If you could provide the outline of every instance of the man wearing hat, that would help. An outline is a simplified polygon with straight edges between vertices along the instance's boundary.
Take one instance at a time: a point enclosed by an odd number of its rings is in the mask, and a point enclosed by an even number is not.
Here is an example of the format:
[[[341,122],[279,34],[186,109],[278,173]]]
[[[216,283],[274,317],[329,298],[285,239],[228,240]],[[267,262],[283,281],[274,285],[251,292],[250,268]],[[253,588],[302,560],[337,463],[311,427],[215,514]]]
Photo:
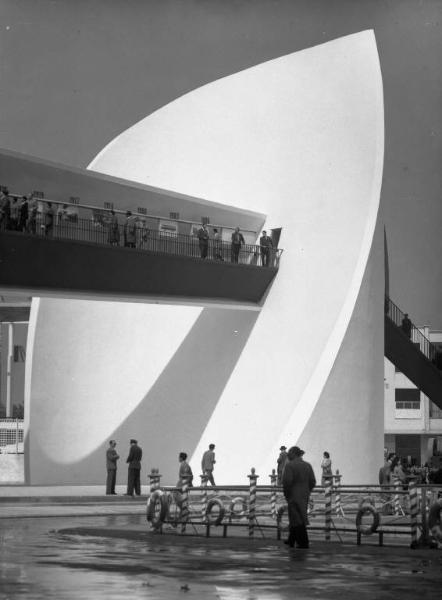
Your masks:
[[[309,463],[303,460],[304,451],[297,446],[289,448],[288,455],[288,459],[283,473],[282,482],[284,494],[288,504],[289,528],[289,536],[286,542],[292,548],[295,544],[299,548],[309,548],[309,540],[307,530],[307,513],[308,503],[311,492],[316,485],[316,481],[312,467]]]
[[[128,474],[127,495],[132,496],[135,494],[139,496],[141,494],[140,475],[141,466],[142,450],[138,445],[137,440],[131,438],[130,443],[130,451],[126,461],[129,465],[128,470]]]
[[[282,476],[284,468],[288,459],[287,453],[286,450],[286,446],[282,445],[280,448],[280,452],[279,456],[277,460],[277,484],[280,485],[282,484]]]

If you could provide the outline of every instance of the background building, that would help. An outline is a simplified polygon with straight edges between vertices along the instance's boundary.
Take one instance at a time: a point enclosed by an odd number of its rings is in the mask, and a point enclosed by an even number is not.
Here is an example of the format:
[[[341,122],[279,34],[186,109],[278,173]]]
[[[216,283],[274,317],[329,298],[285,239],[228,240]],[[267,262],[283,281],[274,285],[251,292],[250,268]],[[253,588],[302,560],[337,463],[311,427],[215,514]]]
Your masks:
[[[421,465],[431,461],[433,456],[442,456],[442,410],[433,403],[402,373],[387,359],[385,359],[385,446],[389,452],[395,452],[400,456],[405,458],[409,457],[413,464]],[[442,350],[442,331],[431,331],[428,327],[421,327],[420,331],[434,345]]]

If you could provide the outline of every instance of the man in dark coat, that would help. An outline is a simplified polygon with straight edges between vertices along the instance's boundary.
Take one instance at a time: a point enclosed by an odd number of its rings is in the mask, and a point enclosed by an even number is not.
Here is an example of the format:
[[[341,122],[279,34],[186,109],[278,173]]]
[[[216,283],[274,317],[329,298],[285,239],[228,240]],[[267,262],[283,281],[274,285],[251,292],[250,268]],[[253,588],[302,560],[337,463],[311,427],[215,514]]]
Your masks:
[[[131,438],[130,443],[130,451],[126,461],[129,465],[128,470],[128,474],[127,495],[132,496],[135,494],[139,496],[141,493],[140,476],[142,453],[142,449],[138,445],[137,440]]]
[[[264,230],[262,235],[260,238],[260,242],[261,262],[262,266],[268,267],[271,261],[270,260],[271,254],[273,247],[273,243],[271,237],[266,234],[268,233]]]
[[[107,470],[106,491],[106,495],[115,495],[116,474],[117,470],[117,460],[120,458],[115,449],[116,445],[116,440],[109,440],[109,446],[106,452],[106,464]]]
[[[313,470],[310,464],[302,459],[304,451],[296,446],[289,448],[288,459],[283,474],[282,482],[284,494],[288,504],[289,528],[289,536],[286,542],[292,548],[296,542],[297,547],[302,548],[309,548],[309,542],[307,528],[307,513],[308,503],[311,492],[316,485],[316,481]]]
[[[236,227],[231,237],[231,262],[238,263],[241,246],[245,244],[245,241],[239,227]]]
[[[280,452],[279,456],[277,460],[277,484],[280,485],[282,484],[282,475],[286,464],[288,459],[287,451],[286,450],[286,446],[281,446],[280,448]]]
[[[208,253],[209,237],[209,233],[206,224],[203,223],[201,227],[198,232],[199,247],[200,251],[200,255],[203,259],[207,258]]]

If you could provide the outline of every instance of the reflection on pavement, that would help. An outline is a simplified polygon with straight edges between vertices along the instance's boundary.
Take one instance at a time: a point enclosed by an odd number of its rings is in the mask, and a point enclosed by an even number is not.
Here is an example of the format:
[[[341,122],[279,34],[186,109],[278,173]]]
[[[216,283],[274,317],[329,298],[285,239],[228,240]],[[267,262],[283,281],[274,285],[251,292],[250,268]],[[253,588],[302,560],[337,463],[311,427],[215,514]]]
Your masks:
[[[354,598],[356,586],[358,599],[415,600],[417,587],[422,597],[438,597],[442,580],[442,552],[438,550],[413,551],[406,548],[387,548],[347,546],[337,544],[313,543],[311,550],[289,550],[283,543],[272,540],[249,540],[245,538],[208,538],[194,536],[160,535],[150,533],[144,516],[129,516],[22,519],[9,519],[2,522],[0,553],[0,598],[38,600],[113,599],[130,597],[136,599],[159,599],[192,598],[228,600],[279,600],[317,598],[340,600]]]

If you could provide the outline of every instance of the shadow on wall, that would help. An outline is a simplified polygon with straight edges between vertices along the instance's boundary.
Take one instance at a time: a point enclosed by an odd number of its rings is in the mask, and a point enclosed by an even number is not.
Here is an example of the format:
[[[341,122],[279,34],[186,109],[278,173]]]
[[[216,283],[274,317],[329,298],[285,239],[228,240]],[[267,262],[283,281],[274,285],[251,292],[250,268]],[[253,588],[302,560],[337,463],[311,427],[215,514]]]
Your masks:
[[[92,453],[83,460],[69,466],[58,463],[47,464],[45,470],[53,482],[55,476],[59,482],[84,484],[105,483],[105,453],[108,446],[108,439],[114,439],[118,442],[117,450],[120,456],[118,467],[117,482],[124,483],[127,475],[125,462],[129,451],[129,442],[132,437],[137,439],[143,450],[141,481],[146,484],[146,478],[152,467],[158,468],[163,476],[162,484],[176,484],[178,469],[178,453],[183,450],[192,455],[227,383],[259,315],[258,311],[231,310],[204,308],[191,330],[149,391],[129,417]],[[199,458],[198,463],[192,464],[195,478],[195,485],[199,483]]]

